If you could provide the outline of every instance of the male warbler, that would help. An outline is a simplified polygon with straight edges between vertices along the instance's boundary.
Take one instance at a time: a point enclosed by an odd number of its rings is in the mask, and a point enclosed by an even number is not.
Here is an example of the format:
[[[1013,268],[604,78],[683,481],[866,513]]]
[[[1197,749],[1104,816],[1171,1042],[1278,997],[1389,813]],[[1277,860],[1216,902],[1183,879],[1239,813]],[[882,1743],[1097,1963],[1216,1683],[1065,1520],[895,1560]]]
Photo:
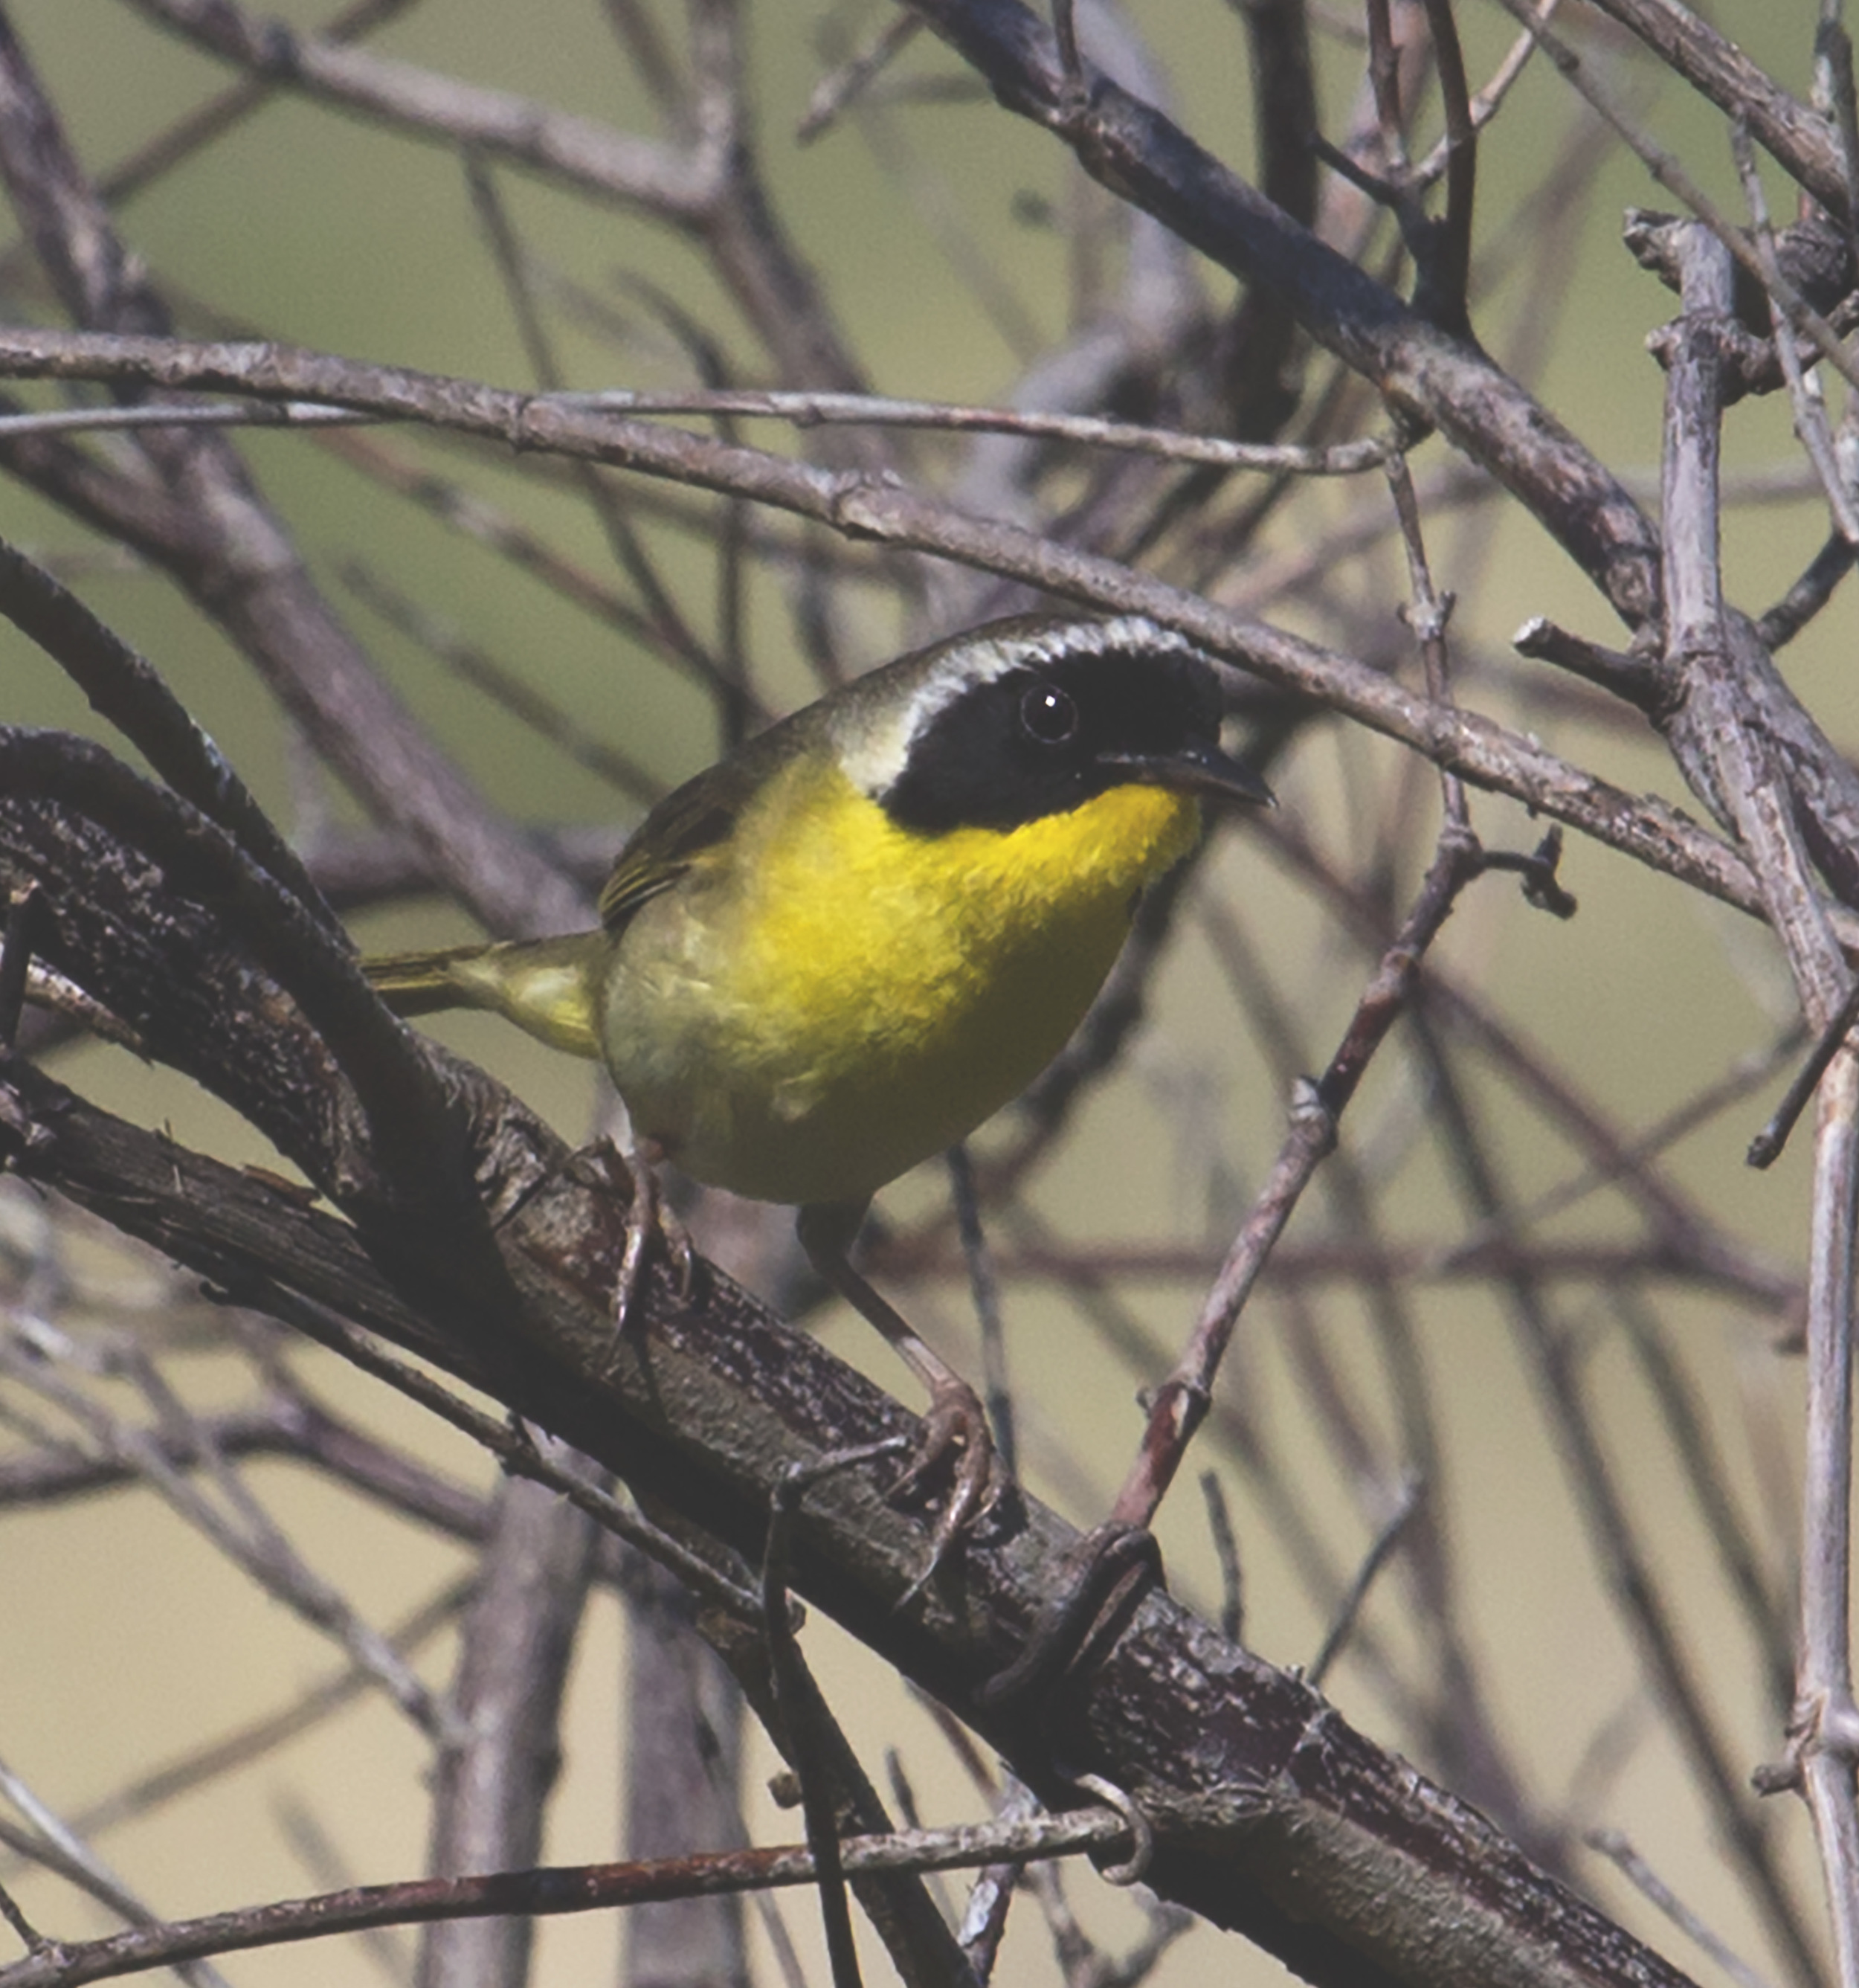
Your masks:
[[[460,1006],[497,1010],[546,1042],[604,1061],[627,1108],[641,1155],[747,1196],[799,1205],[799,1238],[820,1275],[888,1338],[930,1391],[931,1409],[912,1478],[960,1447],[958,1481],[939,1521],[931,1567],[987,1501],[993,1455],[978,1398],[847,1260],[874,1192],[965,1135],[1034,1078],[1072,1034],[1120,951],[1139,894],[1193,845],[1202,794],[1269,803],[1263,782],[1220,749],[1221,697],[1213,664],[1181,636],[1138,616],[1097,621],[1023,616],[986,625],[894,661],[779,723],[659,803],[624,847],[600,898],[600,928],[566,937],[404,955],[369,962],[368,974],[388,1004],[405,1015]]]

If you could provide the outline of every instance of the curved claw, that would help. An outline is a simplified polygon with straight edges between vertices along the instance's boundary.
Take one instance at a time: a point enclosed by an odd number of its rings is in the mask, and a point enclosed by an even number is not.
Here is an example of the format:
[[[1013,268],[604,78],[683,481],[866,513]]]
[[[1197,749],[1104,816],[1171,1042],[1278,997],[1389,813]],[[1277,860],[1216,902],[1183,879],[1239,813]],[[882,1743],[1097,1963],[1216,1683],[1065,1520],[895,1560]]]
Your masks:
[[[624,1331],[641,1285],[648,1253],[655,1242],[661,1246],[676,1277],[680,1300],[689,1299],[697,1256],[689,1233],[681,1219],[666,1202],[651,1155],[637,1148],[626,1158],[633,1189],[625,1219],[626,1243],[613,1293],[613,1314],[617,1330]]]
[[[958,1542],[964,1539],[992,1511],[1005,1493],[1009,1481],[995,1446],[982,1403],[968,1384],[953,1375],[937,1383],[910,1466],[895,1486],[895,1495],[908,1496],[940,1473],[958,1452],[949,1493],[938,1516],[926,1563],[898,1601],[901,1608],[924,1590]]]
[[[1079,1666],[1103,1636],[1117,1632],[1149,1587],[1163,1583],[1160,1545],[1148,1529],[1113,1521],[1100,1525],[1076,1542],[1053,1584],[1053,1597],[1015,1662],[983,1683],[977,1694],[978,1702],[992,1709],[1049,1692],[1049,1688]]]

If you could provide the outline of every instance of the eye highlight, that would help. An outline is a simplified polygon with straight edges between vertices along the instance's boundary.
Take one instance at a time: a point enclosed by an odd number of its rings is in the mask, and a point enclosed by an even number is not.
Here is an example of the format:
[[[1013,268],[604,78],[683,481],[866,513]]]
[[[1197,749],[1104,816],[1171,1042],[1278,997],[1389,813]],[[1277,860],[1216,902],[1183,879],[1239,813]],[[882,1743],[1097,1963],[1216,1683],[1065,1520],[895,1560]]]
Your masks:
[[[1022,729],[1029,738],[1043,745],[1056,746],[1067,742],[1077,734],[1080,720],[1077,703],[1068,693],[1050,685],[1039,685],[1026,691],[1021,699],[1019,716]]]

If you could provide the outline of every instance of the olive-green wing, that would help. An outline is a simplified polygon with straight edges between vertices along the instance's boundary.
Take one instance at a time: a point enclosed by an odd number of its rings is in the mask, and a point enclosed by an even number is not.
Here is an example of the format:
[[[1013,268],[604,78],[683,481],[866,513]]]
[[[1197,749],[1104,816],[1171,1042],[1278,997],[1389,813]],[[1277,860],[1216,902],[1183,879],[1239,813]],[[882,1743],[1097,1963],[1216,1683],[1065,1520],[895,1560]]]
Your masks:
[[[724,760],[684,783],[655,806],[628,840],[603,888],[598,904],[601,923],[610,935],[617,935],[644,901],[674,885],[702,853],[728,840],[761,783],[758,756],[752,752]]]

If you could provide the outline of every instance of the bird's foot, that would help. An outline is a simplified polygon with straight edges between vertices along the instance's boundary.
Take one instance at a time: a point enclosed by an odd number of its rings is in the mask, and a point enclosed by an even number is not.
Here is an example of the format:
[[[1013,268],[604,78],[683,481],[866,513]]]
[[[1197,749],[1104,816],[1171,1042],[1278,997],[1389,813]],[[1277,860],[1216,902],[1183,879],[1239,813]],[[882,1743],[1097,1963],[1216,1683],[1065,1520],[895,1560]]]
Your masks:
[[[641,1285],[645,1267],[654,1246],[661,1246],[675,1276],[680,1301],[688,1300],[694,1283],[697,1253],[683,1221],[667,1203],[656,1169],[657,1154],[644,1144],[623,1154],[610,1139],[603,1138],[576,1159],[592,1162],[605,1185],[617,1192],[624,1180],[629,1199],[625,1219],[626,1240],[612,1300],[612,1314],[617,1332],[625,1330]]]
[[[687,1228],[664,1199],[662,1185],[651,1158],[637,1148],[627,1159],[634,1188],[626,1219],[627,1240],[614,1295],[615,1327],[624,1331],[637,1295],[648,1255],[655,1243],[662,1248],[674,1275],[681,1301],[689,1298],[695,1275],[695,1251]]]
[[[1047,1700],[1062,1680],[1084,1669],[1115,1640],[1150,1587],[1164,1584],[1160,1545],[1147,1528],[1110,1522],[1099,1526],[1077,1542],[1053,1584],[1053,1597],[1036,1622],[1024,1648],[1012,1663],[982,1684],[977,1696],[991,1710],[1037,1696]]]
[[[911,1601],[929,1584],[953,1549],[989,1516],[1009,1489],[1012,1481],[993,1442],[982,1403],[970,1386],[951,1373],[932,1383],[930,1405],[908,1467],[895,1488],[895,1495],[908,1496],[947,1474],[951,1479],[948,1496],[938,1515],[926,1562],[899,1601],[900,1608]]]
[[[991,1511],[1011,1486],[1011,1476],[998,1457],[981,1401],[971,1388],[925,1343],[898,1311],[850,1263],[847,1256],[865,1212],[865,1204],[810,1204],[801,1208],[796,1229],[804,1252],[823,1280],[886,1338],[929,1391],[930,1403],[911,1463],[895,1489],[906,1495],[953,1471],[948,1499],[937,1519],[928,1560],[897,1604],[904,1607],[925,1589],[951,1552]]]

